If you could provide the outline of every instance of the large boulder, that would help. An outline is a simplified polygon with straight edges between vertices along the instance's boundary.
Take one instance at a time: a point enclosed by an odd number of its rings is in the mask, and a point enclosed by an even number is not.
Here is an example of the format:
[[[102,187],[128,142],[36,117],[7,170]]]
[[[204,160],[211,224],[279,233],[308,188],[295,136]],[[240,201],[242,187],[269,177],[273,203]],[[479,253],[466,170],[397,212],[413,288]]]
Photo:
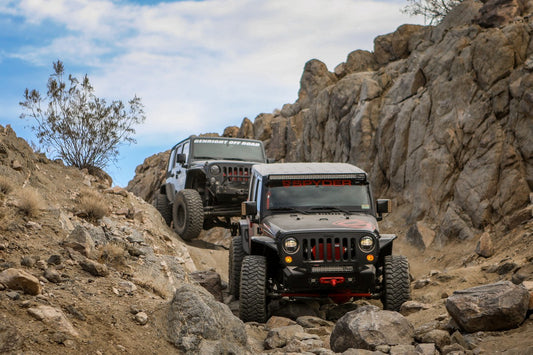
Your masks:
[[[414,335],[414,329],[410,322],[403,316],[399,313],[390,311],[385,311],[376,306],[368,305],[348,313],[338,320],[331,334],[330,341],[331,349],[336,352],[343,352],[351,348],[371,350],[375,350],[379,345],[408,345],[412,344]]]
[[[226,305],[216,301],[210,293],[200,286],[185,284],[177,289],[171,302],[168,317],[168,334],[171,343],[180,350],[186,353],[218,354],[223,353],[242,353],[246,352],[247,336],[243,322],[232,314],[231,310]]]
[[[515,285],[508,281],[479,286],[459,291],[455,291],[446,301],[446,308],[448,312],[457,324],[464,330],[468,332],[504,330],[514,328],[521,324],[525,319],[528,308],[529,300],[529,293],[524,287]]]
[[[165,178],[166,171],[170,150],[168,150],[163,152],[153,155],[145,159],[142,164],[137,166],[135,170],[135,175],[133,179],[129,181],[126,189],[150,203],[154,197],[154,193],[158,190]]]
[[[322,62],[316,59],[312,59],[305,64],[303,73],[300,82],[300,89],[298,95],[298,101],[301,108],[308,108],[311,103],[316,99],[321,91],[327,87],[335,83],[336,79],[335,75],[327,70],[327,66]]]

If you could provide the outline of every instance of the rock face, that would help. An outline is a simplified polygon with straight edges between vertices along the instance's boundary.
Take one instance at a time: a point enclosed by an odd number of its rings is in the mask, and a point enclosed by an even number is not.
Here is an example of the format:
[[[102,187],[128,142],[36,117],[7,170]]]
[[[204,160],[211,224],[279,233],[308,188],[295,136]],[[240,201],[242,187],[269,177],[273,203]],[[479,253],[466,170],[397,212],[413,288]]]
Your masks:
[[[171,302],[168,314],[168,321],[169,337],[172,344],[185,353],[217,354],[224,353],[244,353],[247,342],[247,337],[243,322],[233,315],[227,306],[216,301],[208,291],[201,287],[187,284],[178,288]]]
[[[142,198],[146,201],[151,202],[154,196],[155,191],[161,186],[162,181],[164,181],[170,150],[153,155],[145,159],[143,163],[136,168],[134,178],[128,183],[127,190]]]
[[[348,313],[337,321],[330,337],[330,345],[332,350],[336,352],[343,352],[350,348],[373,350],[382,345],[409,345],[413,343],[414,329],[408,320],[399,313],[390,311],[382,311],[378,307],[369,305]]]
[[[523,287],[515,285],[508,281],[492,284],[479,286],[460,291],[455,291],[446,301],[446,309],[458,325],[464,330],[468,332],[502,330],[514,328],[521,324],[525,319],[529,304],[529,292]]]

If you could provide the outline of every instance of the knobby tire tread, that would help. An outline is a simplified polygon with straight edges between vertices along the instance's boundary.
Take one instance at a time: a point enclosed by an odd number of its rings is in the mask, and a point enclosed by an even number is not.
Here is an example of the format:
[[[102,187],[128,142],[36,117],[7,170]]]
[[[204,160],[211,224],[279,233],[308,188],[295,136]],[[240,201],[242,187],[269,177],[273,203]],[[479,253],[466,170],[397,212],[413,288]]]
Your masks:
[[[157,192],[155,196],[155,206],[156,208],[163,218],[165,222],[168,226],[170,226],[172,221],[172,209],[167,199],[166,195],[163,194],[159,192]]]
[[[230,245],[229,258],[228,268],[229,282],[229,293],[234,296],[235,299],[239,299],[240,287],[240,276],[242,263],[245,253],[243,247],[243,243],[240,235],[233,237]]]
[[[399,255],[389,255],[385,257],[384,270],[383,290],[384,294],[382,298],[383,305],[385,310],[399,311],[402,304],[410,298],[410,290],[409,267],[408,261],[406,257]]]
[[[203,213],[203,203],[199,194],[196,190],[188,189],[184,189],[177,193],[173,208],[174,228],[181,238],[187,241],[197,237],[202,230],[204,218]],[[183,229],[179,226],[177,226],[177,213],[179,204],[183,204],[185,211],[185,219]]]
[[[244,256],[241,271],[240,294],[240,318],[245,322],[249,322],[253,321],[261,323],[265,323],[267,319],[267,312],[266,308],[267,304],[266,289],[267,264],[265,256],[254,255]]]

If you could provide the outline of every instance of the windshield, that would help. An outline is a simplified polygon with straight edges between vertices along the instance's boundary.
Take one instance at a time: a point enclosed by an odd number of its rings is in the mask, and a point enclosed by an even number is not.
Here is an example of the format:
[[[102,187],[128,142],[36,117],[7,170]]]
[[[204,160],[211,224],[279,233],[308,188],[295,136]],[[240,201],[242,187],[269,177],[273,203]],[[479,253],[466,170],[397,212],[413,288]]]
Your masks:
[[[217,139],[194,139],[193,155],[193,159],[198,160],[231,160],[242,161],[265,162],[261,143],[256,141],[237,140]]]
[[[266,200],[266,208],[272,211],[280,211],[289,209],[302,210],[307,212],[324,210],[346,212],[363,212],[371,210],[370,196],[368,185],[352,179],[312,179],[308,180],[287,180],[271,181],[267,191]]]

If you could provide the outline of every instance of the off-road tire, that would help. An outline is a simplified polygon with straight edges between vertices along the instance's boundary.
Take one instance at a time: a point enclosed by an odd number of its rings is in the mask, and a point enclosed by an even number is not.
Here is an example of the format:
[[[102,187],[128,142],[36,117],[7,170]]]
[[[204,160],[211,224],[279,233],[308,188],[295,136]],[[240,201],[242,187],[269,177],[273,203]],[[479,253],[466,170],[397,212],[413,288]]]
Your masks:
[[[154,205],[163,218],[165,220],[166,224],[170,226],[172,221],[172,208],[169,203],[167,199],[166,195],[159,193],[161,192],[156,192],[155,196]]]
[[[402,304],[410,298],[410,287],[409,266],[407,258],[405,256],[395,255],[389,255],[385,257],[383,271],[383,280],[381,302],[382,300],[384,310],[399,311]]]
[[[199,194],[196,190],[189,189],[185,189],[178,192],[175,197],[172,210],[173,222],[174,229],[181,238],[188,241],[198,236],[202,229],[204,217],[203,214],[203,205],[202,200]]]
[[[267,294],[266,296],[267,287],[266,283],[267,279],[267,265],[265,256],[253,255],[248,255],[243,258],[241,270],[240,283],[240,304],[239,317],[245,322],[256,321],[254,322],[265,323],[267,319]]]
[[[242,240],[241,236],[236,236],[232,238],[229,250],[229,257],[228,282],[229,294],[234,296],[235,299],[239,299],[240,294],[240,278],[242,262],[245,255],[243,247]]]

